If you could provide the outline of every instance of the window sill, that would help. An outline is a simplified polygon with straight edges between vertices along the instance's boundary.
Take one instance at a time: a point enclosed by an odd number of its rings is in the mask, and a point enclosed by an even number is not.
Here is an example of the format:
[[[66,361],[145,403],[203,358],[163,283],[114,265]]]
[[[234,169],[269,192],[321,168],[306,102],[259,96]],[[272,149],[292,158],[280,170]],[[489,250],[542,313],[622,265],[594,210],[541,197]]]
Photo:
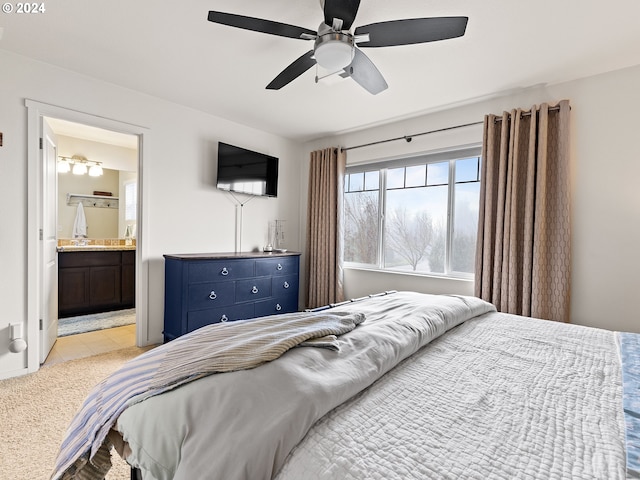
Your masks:
[[[466,282],[473,283],[474,279],[473,275],[465,276],[467,275],[450,275],[429,273],[425,272],[403,271],[387,269],[381,269],[381,268],[350,264],[345,264],[344,269],[373,272],[378,273],[385,274],[398,275],[410,277],[429,278],[440,280],[450,280],[458,282]]]

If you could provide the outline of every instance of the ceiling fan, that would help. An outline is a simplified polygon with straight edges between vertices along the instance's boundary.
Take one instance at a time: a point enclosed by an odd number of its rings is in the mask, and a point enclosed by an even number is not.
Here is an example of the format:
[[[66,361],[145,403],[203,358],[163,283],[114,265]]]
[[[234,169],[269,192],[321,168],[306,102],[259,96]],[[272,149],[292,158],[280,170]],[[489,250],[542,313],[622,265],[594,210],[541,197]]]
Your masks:
[[[341,76],[351,78],[372,94],[377,94],[389,87],[385,79],[370,59],[360,49],[415,44],[442,40],[464,36],[468,17],[443,17],[406,19],[374,23],[356,27],[352,34],[351,29],[358,11],[360,0],[320,0],[324,13],[324,20],[320,25],[317,32],[305,28],[263,19],[215,11],[209,11],[208,20],[215,23],[273,35],[305,40],[314,40],[314,47],[286,67],[266,88],[274,90],[280,89],[317,64],[331,72],[340,72]]]

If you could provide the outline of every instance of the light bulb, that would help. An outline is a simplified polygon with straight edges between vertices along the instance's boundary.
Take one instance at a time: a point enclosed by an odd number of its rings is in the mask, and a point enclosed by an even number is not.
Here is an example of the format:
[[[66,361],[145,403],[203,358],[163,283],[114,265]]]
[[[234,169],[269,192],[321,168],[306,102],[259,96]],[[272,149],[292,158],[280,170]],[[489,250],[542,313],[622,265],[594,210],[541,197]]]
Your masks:
[[[103,171],[101,166],[99,165],[94,165],[89,168],[89,176],[95,177],[100,176],[103,174]]]

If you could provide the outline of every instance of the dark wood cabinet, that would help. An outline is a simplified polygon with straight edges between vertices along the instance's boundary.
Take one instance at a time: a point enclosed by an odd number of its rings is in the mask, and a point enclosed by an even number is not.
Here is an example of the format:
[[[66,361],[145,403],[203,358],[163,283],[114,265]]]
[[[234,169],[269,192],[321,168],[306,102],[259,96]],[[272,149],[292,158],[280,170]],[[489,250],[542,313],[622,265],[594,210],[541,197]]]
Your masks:
[[[62,318],[70,316],[97,313],[135,307],[135,251],[73,251],[73,252],[58,252],[58,316]]]
[[[135,251],[122,251],[122,291],[121,289],[122,295],[121,301],[124,308],[132,308],[135,304]]]
[[[256,253],[236,254],[223,253],[219,254],[201,254],[165,255],[165,291],[164,338],[165,342],[171,340],[201,327],[214,323],[246,319],[275,314],[298,311],[299,282],[299,253],[269,254]]]

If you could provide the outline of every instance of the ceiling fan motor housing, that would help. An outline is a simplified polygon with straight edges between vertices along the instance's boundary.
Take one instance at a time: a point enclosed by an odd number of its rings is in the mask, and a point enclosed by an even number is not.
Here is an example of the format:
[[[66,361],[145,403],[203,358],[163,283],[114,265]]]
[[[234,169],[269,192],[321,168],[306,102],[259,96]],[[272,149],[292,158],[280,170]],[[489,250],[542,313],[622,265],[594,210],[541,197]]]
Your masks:
[[[314,48],[314,55],[317,63],[322,67],[328,70],[333,71],[341,70],[348,66],[352,62],[354,55],[354,43],[353,36],[340,32],[331,31],[320,35],[316,38]]]

